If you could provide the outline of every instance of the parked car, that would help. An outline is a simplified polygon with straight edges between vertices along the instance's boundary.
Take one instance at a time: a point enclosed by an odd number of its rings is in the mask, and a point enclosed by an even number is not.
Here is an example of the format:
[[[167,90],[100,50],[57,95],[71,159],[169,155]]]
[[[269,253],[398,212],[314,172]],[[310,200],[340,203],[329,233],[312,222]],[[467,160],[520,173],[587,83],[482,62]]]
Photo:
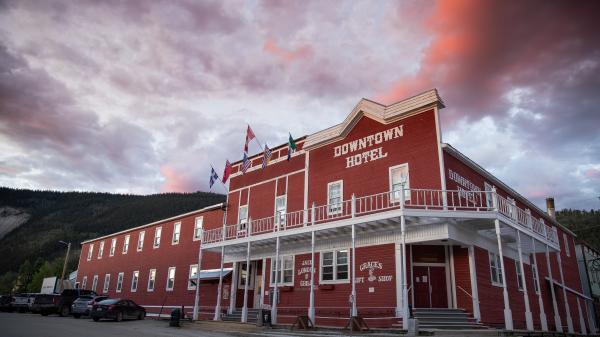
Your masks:
[[[108,299],[108,296],[100,296],[86,295],[78,298],[74,301],[71,307],[71,312],[74,318],[79,318],[82,316],[89,316],[92,306],[98,302]]]
[[[131,300],[125,299],[108,299],[98,303],[93,306],[90,314],[92,318],[96,322],[104,318],[113,319],[116,321],[121,321],[124,319],[136,319],[140,320],[144,318],[146,314],[146,310]]]
[[[22,313],[30,311],[34,298],[36,294],[34,293],[21,293],[14,295],[14,296],[12,304],[12,307],[19,312]]]
[[[73,302],[78,298],[82,296],[89,295],[95,296],[97,295],[94,291],[82,289],[64,289],[60,296],[60,302],[58,308],[58,312],[61,317],[68,316],[71,314],[71,310]]]
[[[7,312],[12,312],[14,309],[12,305],[13,299],[14,299],[12,295],[4,295],[0,296],[0,311]]]
[[[60,300],[60,294],[35,294],[31,307],[31,313],[39,313],[43,316],[46,316],[50,314],[57,313],[59,308]]]

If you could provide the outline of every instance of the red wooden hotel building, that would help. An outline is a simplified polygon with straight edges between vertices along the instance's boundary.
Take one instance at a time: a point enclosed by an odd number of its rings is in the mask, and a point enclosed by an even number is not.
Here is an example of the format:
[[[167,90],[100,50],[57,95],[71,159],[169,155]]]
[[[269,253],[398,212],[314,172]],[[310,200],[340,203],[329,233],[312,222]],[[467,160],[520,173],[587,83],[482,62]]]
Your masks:
[[[252,319],[256,308],[270,308],[275,322],[290,325],[298,315],[307,315],[319,326],[344,326],[350,316],[362,316],[370,327],[407,327],[412,313],[430,327],[453,326],[448,316],[466,316],[469,323],[514,330],[542,330],[587,333],[596,332],[581,286],[574,247],[575,235],[555,220],[554,215],[539,208],[451,146],[443,143],[438,114],[444,105],[435,89],[387,106],[363,98],[342,123],[296,140],[297,149],[287,161],[288,145],[277,146],[267,168],[261,168],[262,153],[251,157],[252,167],[243,175],[240,162],[234,163],[226,203],[84,242],[79,265],[78,281],[82,287],[117,297],[128,297],[145,306],[149,313],[168,313],[172,308],[185,306],[187,313],[194,310],[197,278],[199,282],[199,311],[202,318],[219,319],[237,317],[244,322]]]

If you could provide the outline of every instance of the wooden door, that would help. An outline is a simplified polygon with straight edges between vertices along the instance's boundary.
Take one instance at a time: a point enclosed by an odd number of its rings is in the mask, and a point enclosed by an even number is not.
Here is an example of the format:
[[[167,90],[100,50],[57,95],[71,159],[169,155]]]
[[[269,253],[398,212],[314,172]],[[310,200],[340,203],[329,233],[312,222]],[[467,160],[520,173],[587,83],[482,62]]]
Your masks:
[[[416,308],[430,308],[429,276],[429,267],[425,266],[413,266],[413,274],[414,306]]]
[[[445,267],[436,266],[429,267],[429,277],[431,305],[432,308],[448,308],[447,293],[446,278]]]

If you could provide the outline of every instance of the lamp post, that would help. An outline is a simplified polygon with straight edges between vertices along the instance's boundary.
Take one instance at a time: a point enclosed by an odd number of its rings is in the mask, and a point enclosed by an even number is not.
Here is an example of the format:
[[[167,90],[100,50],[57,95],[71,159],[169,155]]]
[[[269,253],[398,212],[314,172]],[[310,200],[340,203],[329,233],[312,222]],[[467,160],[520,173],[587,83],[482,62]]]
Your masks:
[[[70,241],[69,243],[63,241],[59,241],[59,243],[60,243],[67,246],[67,250],[63,266],[63,268],[60,281],[60,293],[61,291],[61,294],[64,289],[64,282],[63,282],[65,275],[67,265],[68,261],[69,254],[70,252],[71,245]]]

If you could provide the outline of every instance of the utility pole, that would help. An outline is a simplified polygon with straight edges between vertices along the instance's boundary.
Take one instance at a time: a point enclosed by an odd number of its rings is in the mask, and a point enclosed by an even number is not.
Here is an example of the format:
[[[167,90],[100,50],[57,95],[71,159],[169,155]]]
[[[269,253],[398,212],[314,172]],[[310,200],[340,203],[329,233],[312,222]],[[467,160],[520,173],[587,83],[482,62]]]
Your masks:
[[[60,280],[60,289],[59,287],[61,294],[64,289],[64,279],[68,261],[68,259],[70,251],[71,243],[67,243],[63,241],[58,241],[62,244],[67,246],[67,250],[63,266],[63,268]]]

